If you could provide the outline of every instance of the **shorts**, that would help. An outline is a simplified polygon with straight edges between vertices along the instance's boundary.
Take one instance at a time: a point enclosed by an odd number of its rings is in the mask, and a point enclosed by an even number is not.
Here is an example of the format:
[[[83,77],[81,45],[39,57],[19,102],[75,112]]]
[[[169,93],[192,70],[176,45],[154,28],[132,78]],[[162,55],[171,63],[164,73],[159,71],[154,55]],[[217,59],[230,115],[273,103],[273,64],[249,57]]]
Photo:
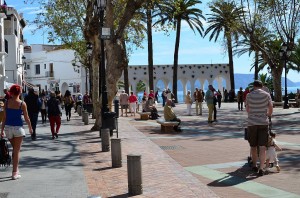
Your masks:
[[[269,137],[268,130],[268,125],[255,125],[253,126],[248,126],[248,130],[247,135],[248,141],[251,147],[262,146],[267,146],[268,140],[268,135]]]
[[[121,109],[127,109],[129,105],[127,104],[123,105],[121,105]]]
[[[25,137],[25,131],[23,127],[21,126],[12,126],[6,125],[5,128],[5,134],[8,139],[11,139],[15,137]]]

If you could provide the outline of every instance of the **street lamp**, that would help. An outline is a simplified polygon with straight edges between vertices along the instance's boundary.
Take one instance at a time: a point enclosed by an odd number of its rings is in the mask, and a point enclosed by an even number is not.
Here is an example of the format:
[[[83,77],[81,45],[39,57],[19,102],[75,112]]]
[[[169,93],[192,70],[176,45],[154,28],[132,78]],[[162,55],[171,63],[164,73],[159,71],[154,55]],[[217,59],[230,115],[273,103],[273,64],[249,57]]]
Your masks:
[[[89,42],[87,42],[86,46],[88,58],[88,65],[89,63],[88,67],[91,67],[91,63],[92,49],[92,44]],[[86,82],[86,88],[85,86],[86,90],[85,90],[88,94],[88,86],[87,79],[88,69],[89,68],[85,67],[86,76],[86,80],[85,84]]]
[[[107,0],[96,0],[97,12],[99,14],[100,22],[100,33],[101,53],[100,65],[98,66],[100,67],[99,71],[101,75],[101,82],[99,79],[99,90],[101,86],[102,106],[101,112],[102,124],[101,129],[109,128],[110,130],[110,135],[112,136],[113,129],[115,129],[115,112],[109,112],[108,103],[108,98],[106,82],[105,60],[104,44],[104,40],[106,39],[110,39],[110,34],[109,28],[104,28],[104,12],[106,8]],[[100,94],[100,89],[99,92]]]
[[[288,109],[289,107],[288,101],[287,88],[287,67],[286,69],[288,59],[292,52],[289,50],[288,45],[284,42],[281,47],[280,53],[279,53],[281,58],[282,58],[284,62],[285,76],[285,90],[284,103],[283,107],[284,109]]]
[[[22,64],[23,62],[22,69],[22,76],[21,80],[22,78],[21,86],[22,84],[22,90],[24,94],[26,91],[25,85],[24,82],[24,69],[26,69],[26,61],[25,63],[26,58],[23,54],[22,59]]]

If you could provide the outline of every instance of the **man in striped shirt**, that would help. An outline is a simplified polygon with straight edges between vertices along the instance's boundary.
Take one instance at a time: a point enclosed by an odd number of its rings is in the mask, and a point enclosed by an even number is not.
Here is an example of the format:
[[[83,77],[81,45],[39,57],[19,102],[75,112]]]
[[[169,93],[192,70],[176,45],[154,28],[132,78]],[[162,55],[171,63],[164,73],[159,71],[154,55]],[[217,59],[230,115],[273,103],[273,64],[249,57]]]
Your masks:
[[[269,93],[265,92],[262,88],[262,81],[255,80],[253,85],[255,89],[247,95],[246,100],[246,109],[248,113],[248,141],[250,145],[251,149],[251,154],[253,162],[253,167],[251,168],[261,176],[264,175],[264,165],[266,158],[266,147],[268,140],[268,127],[269,121],[268,117],[271,117],[273,110],[272,101]],[[260,164],[259,171],[256,165],[257,159],[257,146],[259,146],[259,156]]]

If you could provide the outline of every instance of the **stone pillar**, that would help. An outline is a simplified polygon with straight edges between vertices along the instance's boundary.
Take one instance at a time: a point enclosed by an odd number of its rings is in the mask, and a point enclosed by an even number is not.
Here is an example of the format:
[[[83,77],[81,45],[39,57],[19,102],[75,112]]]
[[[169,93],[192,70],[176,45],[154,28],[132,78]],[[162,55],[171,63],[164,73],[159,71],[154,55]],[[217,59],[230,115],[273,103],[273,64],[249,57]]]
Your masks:
[[[106,129],[101,129],[101,140],[102,148],[102,152],[106,152],[110,151],[110,133],[108,128],[104,128]]]
[[[80,117],[82,114],[82,109],[80,105],[78,105],[76,111],[77,109],[77,113],[79,114]]]
[[[121,143],[121,139],[116,138],[112,138],[111,141],[111,150],[112,166],[113,168],[117,168],[122,167],[122,158]]]
[[[85,125],[88,125],[89,123],[89,113],[88,112],[84,110],[83,113],[83,121]]]
[[[138,195],[142,194],[143,190],[142,185],[142,179],[141,160],[141,155],[127,155],[127,162],[128,180],[128,189],[129,195]]]
[[[87,111],[83,109],[81,109],[80,117],[81,115],[82,117],[82,122],[84,122],[84,113]]]

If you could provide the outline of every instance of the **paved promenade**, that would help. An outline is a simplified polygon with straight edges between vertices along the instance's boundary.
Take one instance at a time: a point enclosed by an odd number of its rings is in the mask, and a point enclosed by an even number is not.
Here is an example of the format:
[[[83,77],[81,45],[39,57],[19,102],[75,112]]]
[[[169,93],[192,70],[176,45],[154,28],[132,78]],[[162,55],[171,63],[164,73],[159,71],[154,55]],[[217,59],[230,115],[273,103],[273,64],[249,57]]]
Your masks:
[[[278,143],[283,149],[278,154],[282,171],[278,174],[274,168],[269,175],[258,177],[250,171],[246,163],[249,152],[249,145],[243,138],[243,129],[246,123],[246,112],[238,111],[236,103],[228,103],[223,105],[218,112],[218,123],[211,125],[207,125],[207,107],[203,111],[203,116],[185,116],[185,104],[176,105],[175,110],[183,120],[182,127],[184,132],[172,134],[161,134],[159,125],[153,120],[142,121],[137,117],[119,117],[119,137],[122,141],[122,148],[123,168],[111,168],[111,152],[101,152],[101,140],[98,132],[90,132],[94,120],[90,119],[91,125],[83,125],[81,118],[76,113],[68,123],[63,115],[63,122],[58,140],[51,140],[49,125],[39,124],[37,131],[38,137],[37,141],[32,142],[28,136],[24,140],[21,155],[20,168],[22,179],[15,181],[11,180],[11,167],[6,168],[0,167],[0,198],[30,198],[34,197],[57,198],[84,198],[93,195],[104,197],[128,197],[127,176],[127,154],[141,154],[142,161],[143,194],[135,197],[290,197],[300,197],[300,168],[300,128],[299,119],[300,111],[295,108],[284,110],[280,108],[275,109],[273,120],[274,130],[278,135],[277,139]],[[159,107],[160,115],[163,108]]]

